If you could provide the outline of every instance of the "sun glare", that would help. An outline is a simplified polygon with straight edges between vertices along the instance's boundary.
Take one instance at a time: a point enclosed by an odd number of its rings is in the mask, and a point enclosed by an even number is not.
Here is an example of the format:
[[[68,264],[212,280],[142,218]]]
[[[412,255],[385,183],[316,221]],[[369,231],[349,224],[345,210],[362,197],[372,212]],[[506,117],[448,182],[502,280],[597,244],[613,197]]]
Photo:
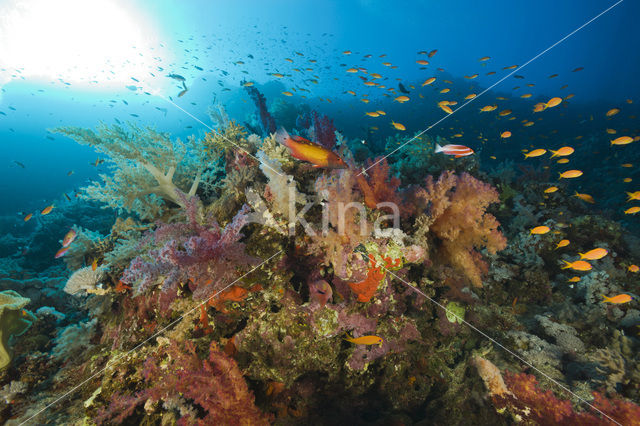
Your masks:
[[[0,71],[5,82],[15,78],[59,80],[72,84],[90,84],[104,86],[130,84],[132,76],[142,77],[152,71],[155,55],[151,48],[155,38],[145,18],[123,2],[114,0],[16,0],[5,3],[0,12]]]

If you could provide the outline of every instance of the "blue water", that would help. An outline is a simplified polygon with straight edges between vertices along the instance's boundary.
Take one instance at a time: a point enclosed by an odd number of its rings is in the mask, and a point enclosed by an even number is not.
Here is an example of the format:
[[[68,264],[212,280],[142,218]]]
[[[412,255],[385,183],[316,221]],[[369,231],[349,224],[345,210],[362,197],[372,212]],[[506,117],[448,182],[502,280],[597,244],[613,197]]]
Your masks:
[[[186,2],[127,2],[132,18],[153,30],[157,44],[149,46],[170,53],[171,60],[157,56],[150,67],[128,76],[144,80],[151,71],[160,77],[172,71],[186,76],[190,88],[185,97],[175,98],[180,89],[171,79],[149,81],[149,85],[162,84],[162,96],[173,96],[179,106],[208,124],[206,110],[214,97],[239,121],[254,111],[239,83],[245,78],[263,86],[270,104],[277,96],[294,103],[304,102],[334,118],[338,129],[353,138],[366,138],[365,128],[373,122],[362,114],[371,108],[346,93],[347,89],[370,94],[382,109],[397,107],[394,118],[416,133],[444,116],[431,99],[419,108],[414,102],[399,106],[380,96],[381,89],[363,87],[356,76],[345,73],[345,67],[359,66],[381,74],[389,87],[395,87],[398,79],[406,84],[420,83],[443,67],[451,78],[480,73],[472,82],[477,94],[507,74],[503,67],[527,62],[614,3],[605,1],[558,2],[554,1],[524,2],[404,2],[392,5],[381,1],[264,2],[247,0],[240,8],[223,2],[192,1]],[[66,85],[57,80],[66,78],[63,72],[56,78],[26,77],[12,78],[2,86],[0,129],[2,148],[0,183],[4,201],[0,207],[1,214],[38,209],[96,178],[101,169],[89,165],[96,157],[92,150],[56,135],[49,141],[47,130],[62,125],[93,126],[100,120],[111,123],[117,118],[154,126],[177,137],[203,133],[207,128],[161,98],[130,91],[124,86],[136,83],[132,80],[109,86],[79,82]],[[475,99],[467,108],[475,111],[500,93],[509,96],[513,87],[523,82],[533,82],[536,86],[527,91],[543,98],[576,93],[567,116],[550,127],[574,133],[579,132],[578,122],[593,113],[599,119],[608,109],[640,95],[638,79],[640,34],[634,30],[640,7],[637,2],[626,1],[535,60],[520,72],[527,80],[506,79],[484,98]],[[297,84],[310,90],[306,99],[282,97],[281,90]],[[416,63],[418,51],[439,49],[424,71]],[[463,130],[468,125],[462,117],[451,117],[439,127]],[[10,75],[22,65],[2,62],[0,68]],[[492,125],[483,117],[471,114],[478,128]],[[292,76],[284,81],[269,76],[276,71]],[[313,71],[297,74],[292,68],[309,66]],[[636,110],[637,104],[625,106],[624,115]],[[385,60],[397,65],[397,70],[380,65]],[[492,57],[485,64],[477,61],[483,55]],[[303,80],[319,76],[318,85]],[[386,123],[375,123],[387,132],[391,130]],[[140,54],[131,45],[131,59]],[[154,52],[149,50],[141,54],[152,59]],[[461,90],[472,83],[461,80]],[[342,55],[343,50],[353,50],[353,55]],[[295,65],[284,61],[287,57],[295,59]],[[167,117],[154,107],[167,109]],[[583,71],[571,73],[576,67],[584,67]],[[14,161],[22,162],[27,168],[18,167]],[[501,148],[492,150],[499,158]],[[333,103],[317,100],[329,97]],[[79,77],[90,82],[92,76]],[[496,70],[495,76],[483,75]],[[558,78],[546,78],[557,72]]]

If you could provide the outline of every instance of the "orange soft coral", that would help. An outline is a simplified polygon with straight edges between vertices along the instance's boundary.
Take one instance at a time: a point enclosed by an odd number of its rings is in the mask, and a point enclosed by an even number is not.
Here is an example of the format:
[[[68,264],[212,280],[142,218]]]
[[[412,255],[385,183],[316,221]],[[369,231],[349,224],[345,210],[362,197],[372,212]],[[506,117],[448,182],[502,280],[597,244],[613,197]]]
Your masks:
[[[487,206],[500,200],[496,190],[488,184],[484,183],[465,173],[459,176],[454,175],[452,171],[446,171],[435,183],[431,175],[427,179],[423,197],[430,203],[429,214],[429,230],[442,241],[441,252],[446,260],[467,277],[475,287],[482,287],[482,274],[487,268],[486,264],[476,250],[484,247],[491,255],[506,247],[506,239],[498,229],[499,224],[493,215],[486,213]]]
[[[369,254],[370,265],[367,274],[367,276],[363,281],[355,283],[348,283],[353,292],[356,293],[360,302],[369,302],[377,290],[379,285],[385,277],[386,268],[398,268],[401,264],[401,259],[397,259],[393,260],[388,257],[384,258],[386,266],[384,267],[376,263],[376,261],[373,255]]]
[[[222,292],[215,297],[211,298],[208,302],[209,305],[222,312],[227,312],[225,304],[226,301],[238,302],[242,301],[247,296],[248,292],[247,290],[238,286],[234,285]]]

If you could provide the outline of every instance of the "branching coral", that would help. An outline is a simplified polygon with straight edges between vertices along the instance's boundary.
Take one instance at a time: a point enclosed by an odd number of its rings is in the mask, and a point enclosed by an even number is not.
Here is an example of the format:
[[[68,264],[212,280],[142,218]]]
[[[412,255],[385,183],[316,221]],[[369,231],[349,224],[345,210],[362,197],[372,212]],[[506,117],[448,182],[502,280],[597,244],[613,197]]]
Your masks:
[[[428,207],[429,220],[423,226],[429,223],[428,228],[441,242],[443,257],[468,278],[475,287],[482,287],[482,273],[487,267],[477,250],[483,247],[492,255],[506,247],[506,239],[498,229],[499,224],[493,215],[486,213],[488,205],[499,201],[498,192],[489,185],[478,180],[465,172],[459,177],[450,172],[444,172],[436,182],[431,176],[427,177],[425,188],[417,198],[422,198],[422,204]]]
[[[108,126],[102,123],[95,131],[77,127],[62,127],[54,130],[61,133],[84,145],[90,145],[99,152],[106,155],[114,170],[113,175],[101,175],[103,183],[95,182],[85,188],[85,198],[99,200],[110,207],[135,212],[143,218],[151,219],[160,216],[168,201],[184,207],[183,202],[179,195],[180,187],[189,195],[195,194],[200,181],[203,151],[199,142],[191,137],[186,145],[179,140],[172,141],[168,134],[158,132],[151,128],[141,128],[129,123],[129,129],[119,125]]]

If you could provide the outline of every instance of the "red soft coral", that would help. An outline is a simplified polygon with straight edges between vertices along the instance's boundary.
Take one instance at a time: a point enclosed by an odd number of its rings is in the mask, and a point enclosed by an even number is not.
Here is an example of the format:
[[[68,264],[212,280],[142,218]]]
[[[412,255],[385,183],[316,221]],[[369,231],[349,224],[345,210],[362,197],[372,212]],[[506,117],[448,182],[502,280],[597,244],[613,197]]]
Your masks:
[[[397,191],[401,181],[396,176],[389,177],[389,166],[385,158],[376,158],[378,159],[368,161],[365,168],[367,171],[367,177],[363,174],[357,174],[356,177],[357,182],[364,196],[365,205],[372,209],[376,209],[378,204],[385,202],[392,203],[399,207],[400,203],[400,198]]]
[[[477,287],[482,287],[482,274],[487,268],[486,264],[476,250],[485,247],[489,253],[493,254],[506,247],[506,239],[498,229],[499,224],[493,215],[486,213],[487,206],[500,200],[497,191],[489,185],[476,179],[467,173],[457,176],[449,170],[441,175],[436,183],[430,175],[427,179],[425,189],[421,197],[429,202],[430,231],[441,240],[442,248],[441,252],[446,260],[461,272]]]
[[[132,396],[124,395],[113,395],[109,408],[100,412],[95,420],[99,424],[113,420],[118,424],[134,413],[136,407],[149,399],[153,402],[170,400],[182,397],[191,401],[202,409],[205,414],[203,418],[195,418],[188,414],[179,420],[179,424],[191,424],[204,425],[217,424],[240,425],[269,425],[268,418],[254,404],[254,399],[235,361],[220,350],[213,341],[210,346],[208,359],[202,360],[198,357],[195,345],[190,341],[186,341],[180,345],[173,340],[169,346],[163,349],[168,358],[166,366],[160,368],[158,359],[150,357],[145,361],[143,373],[146,381],[152,386]]]
[[[608,399],[594,391],[594,399],[590,405],[596,410],[586,411],[575,411],[570,401],[558,399],[551,390],[544,391],[538,387],[538,383],[535,377],[524,373],[516,374],[506,372],[503,379],[514,396],[500,397],[494,396],[494,402],[497,408],[508,407],[517,412],[527,419],[541,425],[611,425],[611,418],[620,424],[629,425],[640,425],[640,407],[630,402],[619,399]],[[604,417],[602,413],[608,417]]]

